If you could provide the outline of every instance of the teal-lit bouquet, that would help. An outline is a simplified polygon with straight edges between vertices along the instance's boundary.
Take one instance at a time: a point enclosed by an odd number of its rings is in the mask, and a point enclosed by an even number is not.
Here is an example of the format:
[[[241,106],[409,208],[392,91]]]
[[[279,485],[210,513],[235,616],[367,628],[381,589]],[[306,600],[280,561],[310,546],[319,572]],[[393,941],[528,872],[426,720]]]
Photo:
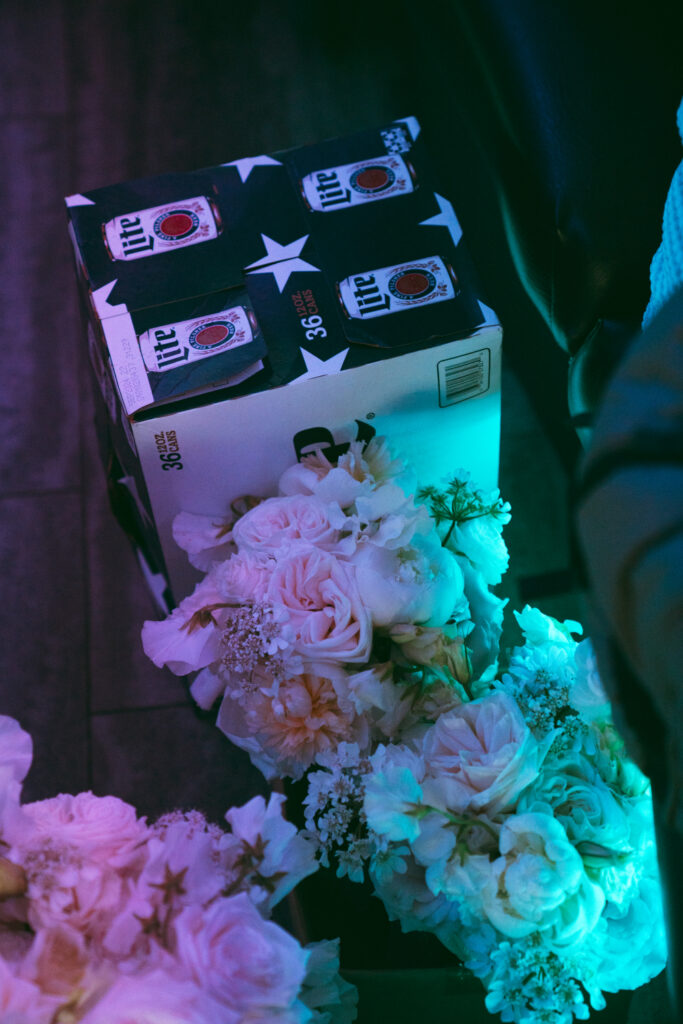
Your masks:
[[[181,513],[175,523],[176,538],[207,576],[165,622],[144,624],[143,639],[148,656],[180,673],[199,671],[191,691],[205,709],[219,699],[218,725],[268,777],[306,778],[305,821],[321,862],[359,882],[368,874],[390,917],[406,930],[431,931],[484,982],[487,1008],[518,1024],[568,1024],[605,1005],[602,993],[638,987],[662,970],[666,958],[648,781],[628,758],[610,717],[589,641],[577,643],[578,623],[560,623],[529,607],[516,615],[525,637],[501,675],[498,662],[504,601],[493,592],[509,562],[501,532],[511,513],[497,493],[485,494],[461,471],[441,487],[420,490],[383,439],[352,444],[334,465],[318,452],[283,473],[277,497],[245,501],[223,521]]]

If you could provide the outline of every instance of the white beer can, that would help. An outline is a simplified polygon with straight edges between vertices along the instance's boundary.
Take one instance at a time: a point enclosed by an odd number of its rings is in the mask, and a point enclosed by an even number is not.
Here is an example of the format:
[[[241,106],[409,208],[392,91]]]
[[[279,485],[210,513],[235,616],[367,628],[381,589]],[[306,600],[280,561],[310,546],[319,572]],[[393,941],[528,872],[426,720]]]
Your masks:
[[[411,164],[401,156],[394,154],[385,154],[379,157],[355,163],[315,171],[305,176],[300,183],[301,191],[309,210],[322,212],[346,208],[355,205],[412,192],[417,186],[416,174]]]
[[[145,365],[149,372],[160,372],[178,368],[191,362],[207,358],[251,342],[259,329],[253,311],[242,306],[235,306],[212,315],[153,328],[139,335],[139,343]]]
[[[337,293],[344,311],[349,318],[367,319],[454,298],[460,289],[453,268],[438,255],[422,259],[352,275],[337,284]]]
[[[103,236],[108,255],[114,260],[131,260],[195,244],[216,238],[222,229],[221,217],[214,200],[203,196],[193,198],[129,213],[116,217],[102,225]]]

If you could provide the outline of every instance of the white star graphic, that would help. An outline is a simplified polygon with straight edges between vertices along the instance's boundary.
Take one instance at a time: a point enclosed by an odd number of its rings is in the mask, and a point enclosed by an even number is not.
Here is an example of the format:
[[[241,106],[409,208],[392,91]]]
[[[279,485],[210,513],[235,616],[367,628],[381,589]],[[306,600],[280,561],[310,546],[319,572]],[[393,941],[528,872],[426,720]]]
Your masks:
[[[492,309],[479,300],[478,303],[486,324],[498,324],[498,318]]]
[[[86,197],[81,194],[73,194],[65,198],[65,202],[68,208],[77,206],[88,205],[95,205],[95,201]]]
[[[318,268],[304,260],[299,258],[309,235],[302,236],[291,243],[284,245],[277,242],[268,236],[261,234],[267,255],[247,266],[246,270],[256,273],[272,273],[277,281],[279,291],[282,292],[291,274],[297,271],[310,271],[319,272]]]
[[[255,166],[277,165],[281,167],[281,162],[274,159],[266,155],[261,155],[254,157],[241,159],[222,164],[223,167],[234,166],[238,171],[243,184],[247,179]]]
[[[291,274],[297,271],[320,271],[318,268],[303,260],[299,259],[290,259],[264,267],[260,267],[252,271],[252,273],[272,273],[276,280],[280,293],[282,292]]]
[[[261,234],[261,235],[267,255],[249,265],[245,269],[250,269],[281,261],[299,257],[309,236],[309,235],[302,236],[293,242],[286,245],[282,245],[268,236]]]
[[[419,223],[425,226],[443,226],[448,229],[456,246],[462,236],[462,231],[453,207],[450,201],[436,193],[434,193],[435,198],[439,206],[440,213],[433,216]]]
[[[291,381],[290,384],[313,378],[337,373],[341,371],[347,354],[349,350],[348,348],[335,354],[327,360],[322,360],[318,357],[304,349],[299,348],[306,364],[307,370],[305,373]]]

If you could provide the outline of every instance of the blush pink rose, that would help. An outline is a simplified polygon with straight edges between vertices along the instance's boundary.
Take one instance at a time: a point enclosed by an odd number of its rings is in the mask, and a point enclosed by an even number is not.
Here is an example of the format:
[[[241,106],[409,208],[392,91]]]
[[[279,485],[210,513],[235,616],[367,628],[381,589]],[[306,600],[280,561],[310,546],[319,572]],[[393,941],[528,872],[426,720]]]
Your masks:
[[[261,603],[264,599],[275,562],[267,553],[256,553],[249,550],[233,555],[229,560],[214,568],[214,575],[222,600],[242,603],[251,602]]]
[[[537,777],[549,744],[540,746],[528,728],[516,703],[506,694],[495,692],[489,696],[464,704],[441,716],[425,736],[424,755],[428,775],[433,778],[430,786],[425,785],[425,795],[429,787],[439,801],[455,811],[480,810],[493,814],[512,805],[525,787]]]
[[[185,908],[175,920],[175,955],[185,973],[212,998],[231,1009],[247,1013],[250,1009],[256,1018],[258,1010],[286,1011],[295,1002],[305,975],[308,955],[290,935],[277,925],[262,918],[246,894],[242,893],[235,896],[214,901],[206,910],[196,905]]]
[[[121,868],[141,860],[141,847],[148,835],[148,830],[144,819],[138,819],[136,809],[131,805],[113,796],[97,797],[91,792],[84,792],[76,795],[60,794],[56,797],[23,805],[23,810],[31,822],[30,834],[22,839],[22,845],[32,843],[34,839],[48,839],[53,846],[75,847],[80,857],[96,861],[111,868]]]
[[[330,522],[327,507],[324,503],[311,496],[294,495],[287,497],[275,497],[266,500],[248,512],[237,521],[233,529],[233,537],[240,549],[252,549],[257,551],[274,552],[285,544],[298,541],[303,541],[322,550],[333,550],[338,542],[338,532]]]
[[[240,1024],[240,1017],[225,1007],[218,1006],[198,985],[161,970],[154,970],[143,974],[119,977],[100,999],[79,1020],[81,1024],[219,1024]]]
[[[372,637],[371,619],[361,601],[352,567],[331,555],[314,548],[293,552],[279,562],[273,572],[267,592],[267,599],[272,603],[285,608],[296,634],[294,649],[304,657],[313,661],[363,662],[369,659]]]

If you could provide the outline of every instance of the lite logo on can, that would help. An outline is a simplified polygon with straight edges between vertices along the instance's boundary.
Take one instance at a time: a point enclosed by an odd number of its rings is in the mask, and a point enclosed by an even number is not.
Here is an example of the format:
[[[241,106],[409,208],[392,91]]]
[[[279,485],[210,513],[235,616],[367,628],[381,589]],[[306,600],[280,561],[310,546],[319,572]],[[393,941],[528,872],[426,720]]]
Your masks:
[[[214,315],[153,328],[139,336],[139,343],[146,369],[151,372],[161,372],[177,368],[185,364],[212,356],[250,342],[259,328],[252,311],[240,305],[220,312]]]
[[[102,225],[103,238],[109,255],[113,260],[133,260],[153,254],[210,240],[216,238],[222,229],[221,217],[213,200],[204,196],[194,198],[130,213],[116,217]]]
[[[309,209],[321,212],[338,209],[412,192],[418,186],[414,168],[405,159],[397,155],[387,154],[371,160],[316,171],[304,177],[300,184],[301,192]]]
[[[344,311],[348,317],[366,319],[453,298],[459,290],[458,282],[452,267],[437,255],[408,263],[387,267],[350,276],[337,284],[337,293]]]

